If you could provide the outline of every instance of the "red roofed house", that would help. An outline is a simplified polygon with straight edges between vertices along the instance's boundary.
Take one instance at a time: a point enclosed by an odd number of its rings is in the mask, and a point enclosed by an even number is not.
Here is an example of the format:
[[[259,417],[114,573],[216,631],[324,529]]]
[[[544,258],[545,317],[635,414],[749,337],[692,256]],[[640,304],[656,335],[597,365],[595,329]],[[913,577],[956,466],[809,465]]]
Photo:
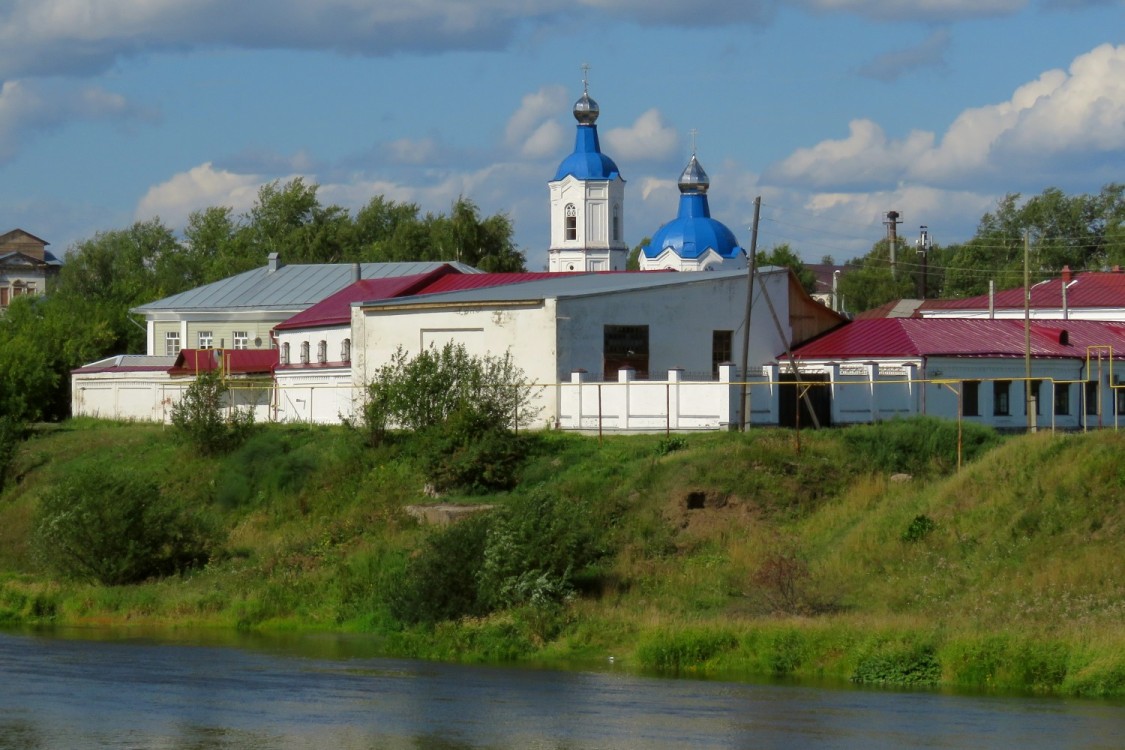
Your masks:
[[[1065,266],[1060,277],[1046,280],[1031,286],[1030,317],[1038,319],[1125,321],[1125,273],[1117,268],[1110,272],[1085,272],[1075,275]],[[915,316],[927,318],[1024,318],[1024,288],[1020,287],[995,293],[960,299],[945,299],[927,300],[917,307]]]
[[[959,413],[965,418],[1002,429],[1026,429],[1025,393],[1027,344],[1023,319],[885,318],[856,320],[795,348],[792,353],[802,383],[816,383],[808,392],[821,425],[870,422],[919,414],[956,419]],[[1125,411],[1125,387],[1115,369],[1125,367],[1125,322],[1073,320],[1034,320],[1030,326],[1031,394],[1034,399],[1035,425],[1045,428],[1075,429],[1116,425]],[[784,355],[772,380],[782,381],[775,399],[775,423],[796,424],[797,387],[783,382],[796,380]],[[812,424],[806,407],[802,409],[800,425]]]

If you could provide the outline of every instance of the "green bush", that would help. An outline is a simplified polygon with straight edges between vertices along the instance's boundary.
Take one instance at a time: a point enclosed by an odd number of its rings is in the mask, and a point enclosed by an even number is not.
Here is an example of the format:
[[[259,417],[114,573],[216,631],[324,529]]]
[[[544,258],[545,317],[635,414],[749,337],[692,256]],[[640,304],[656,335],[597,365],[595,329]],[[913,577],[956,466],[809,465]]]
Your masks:
[[[445,423],[427,428],[413,438],[413,450],[428,481],[438,491],[459,490],[473,494],[510,489],[518,483],[520,469],[526,457],[530,436],[515,434],[490,422],[484,414],[471,410],[457,410]]]
[[[4,487],[7,476],[7,471],[19,443],[23,440],[26,433],[26,426],[21,422],[9,416],[0,416],[0,490]]]
[[[562,602],[573,594],[576,579],[608,553],[603,527],[599,526],[595,509],[589,504],[560,497],[540,486],[528,495],[514,498],[511,504],[498,512],[489,530],[478,580],[481,599],[492,609],[529,605],[543,608]]]
[[[479,616],[487,613],[487,608],[479,597],[476,578],[483,558],[491,518],[489,513],[480,513],[461,520],[447,527],[434,531],[427,537],[421,550],[408,561],[400,581],[393,587],[390,604],[391,613],[397,620],[409,624],[419,623],[428,624],[469,616]]]
[[[201,455],[220,455],[244,443],[253,426],[254,416],[251,409],[229,407],[229,389],[217,371],[200,373],[192,384],[188,386],[181,400],[173,405],[171,419],[173,425],[186,442],[190,443]]]
[[[46,492],[40,501],[34,522],[32,546],[36,557],[48,568],[65,577],[94,581],[107,585],[129,584],[172,574],[207,563],[211,537],[202,521],[181,508],[174,500],[163,497],[154,482],[121,469],[95,468],[76,473]]]
[[[288,438],[286,434],[276,429],[257,431],[240,446],[223,459],[224,469],[216,479],[216,499],[226,508],[246,507],[256,498],[269,498],[282,493],[299,493],[309,478],[316,475],[319,455]]]
[[[914,517],[911,522],[901,536],[902,540],[906,542],[916,542],[921,540],[931,533],[936,527],[935,523],[928,515],[922,514]]]
[[[941,682],[942,669],[933,647],[927,644],[891,642],[884,642],[869,650],[860,657],[851,678],[853,682],[864,684],[894,685],[919,687],[936,685]]]
[[[922,476],[947,474],[957,469],[958,422],[930,417],[912,417],[873,424],[849,426],[843,430],[844,443],[854,455],[857,464],[869,466],[874,470],[890,473],[899,472]],[[1001,438],[995,430],[987,426],[966,422],[961,425],[962,458],[965,463],[971,461],[999,443]]]

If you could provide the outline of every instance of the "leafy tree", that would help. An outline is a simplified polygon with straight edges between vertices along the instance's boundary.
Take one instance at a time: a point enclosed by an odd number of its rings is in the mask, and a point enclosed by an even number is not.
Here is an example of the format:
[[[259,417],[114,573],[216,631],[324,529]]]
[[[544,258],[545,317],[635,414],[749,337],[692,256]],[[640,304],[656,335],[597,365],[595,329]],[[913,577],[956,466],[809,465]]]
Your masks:
[[[68,477],[47,491],[40,501],[34,522],[32,546],[38,559],[47,567],[64,576],[111,585],[129,584],[176,573],[205,563],[209,557],[210,533],[201,519],[161,493],[155,482],[120,469],[103,467],[92,467]]]
[[[816,275],[809,269],[805,265],[787,243],[775,245],[768,253],[759,251],[756,261],[758,266],[771,266],[788,267],[794,272],[805,291],[811,294],[816,292]]]
[[[651,243],[651,237],[645,236],[639,243],[632,248],[628,255],[626,265],[626,270],[633,271],[640,270],[640,256],[644,247]]]
[[[1075,271],[1101,269],[1125,259],[1125,185],[1112,183],[1103,187],[1099,194],[1068,196],[1056,188],[1050,188],[1022,203],[1020,194],[1008,194],[999,202],[995,211],[986,213],[981,219],[974,237],[965,243],[950,248],[939,257],[946,269],[943,296],[957,297],[981,294],[987,291],[989,281],[995,281],[998,288],[1023,286],[1025,235],[1029,249],[1029,271],[1033,282],[1055,275],[1066,265]]]
[[[187,442],[191,444],[201,455],[215,455],[224,453],[242,444],[252,428],[254,419],[251,409],[228,409],[229,389],[217,371],[200,373],[192,384],[188,386],[181,400],[173,405],[171,419],[173,425]]]
[[[845,309],[851,312],[860,312],[877,307],[892,300],[911,297],[915,294],[915,282],[911,273],[913,267],[898,263],[893,271],[890,264],[890,250],[888,240],[884,239],[876,243],[868,254],[862,258],[849,261],[847,272],[841,275],[838,285],[838,291]]]

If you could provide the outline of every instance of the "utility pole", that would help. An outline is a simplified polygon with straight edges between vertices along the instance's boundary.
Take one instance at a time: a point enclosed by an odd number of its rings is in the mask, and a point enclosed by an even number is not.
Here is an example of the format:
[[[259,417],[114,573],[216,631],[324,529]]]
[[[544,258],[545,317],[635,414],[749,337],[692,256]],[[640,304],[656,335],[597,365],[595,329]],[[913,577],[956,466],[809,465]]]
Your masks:
[[[749,391],[747,382],[748,372],[748,354],[753,297],[754,279],[756,272],[756,249],[760,211],[761,199],[759,195],[754,202],[754,212],[751,233],[751,245],[749,255],[746,304],[742,343],[740,397],[739,401],[741,413],[740,427],[743,432],[750,424],[750,417],[749,410],[750,406]]]
[[[921,256],[921,273],[918,284],[918,295],[919,299],[925,299],[928,291],[927,278],[928,271],[927,264],[927,260],[929,251],[932,246],[932,241],[926,225],[920,225],[920,237],[917,242],[917,254]]]
[[[1029,232],[1025,229],[1024,238],[1024,297],[1025,317],[1024,321],[1025,351],[1025,410],[1028,432],[1036,432],[1036,423],[1034,409],[1036,399],[1031,392],[1031,349],[1030,326],[1030,300],[1031,296],[1029,262]]]
[[[893,279],[896,277],[896,256],[897,234],[897,225],[902,223],[899,219],[900,215],[898,211],[893,210],[886,213],[886,219],[884,223],[887,227],[889,251],[890,265]]]

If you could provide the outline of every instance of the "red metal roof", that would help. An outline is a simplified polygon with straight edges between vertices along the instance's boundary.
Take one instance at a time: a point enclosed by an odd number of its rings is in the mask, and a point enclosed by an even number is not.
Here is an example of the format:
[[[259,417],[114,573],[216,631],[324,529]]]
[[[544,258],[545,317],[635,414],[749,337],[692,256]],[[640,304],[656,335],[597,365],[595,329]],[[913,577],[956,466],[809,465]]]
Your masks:
[[[276,326],[274,330],[287,330],[345,325],[351,322],[351,303],[375,301],[419,295],[498,286],[537,280],[558,275],[544,272],[464,274],[449,266],[444,266],[432,272],[410,276],[361,280],[356,282]]]
[[[168,370],[169,374],[177,374],[209,372],[223,367],[229,373],[251,374],[256,373],[270,373],[279,362],[279,352],[275,349],[236,350],[198,349],[182,349],[177,357],[176,363]]]
[[[428,285],[448,275],[456,277],[462,275],[451,266],[445,265],[427,273],[395,277],[385,277],[359,280],[274,327],[278,330],[324,327],[341,325],[351,322],[351,306],[353,302],[387,299],[416,294]]]
[[[1074,276],[1067,285],[1067,304],[1069,308],[1125,308],[1125,272],[1116,271],[1112,272],[1085,272]],[[1065,281],[1061,278],[1053,278],[1031,286],[1031,308],[1061,309],[1062,305],[1062,288]],[[920,308],[923,312],[928,310],[989,309],[989,298],[988,294],[961,299],[927,300]],[[996,292],[993,303],[997,309],[1025,307],[1023,287]]]
[[[1015,319],[912,318],[879,318],[853,321],[793,350],[794,359],[842,359],[938,356],[999,357],[1023,357],[1025,352],[1024,321]],[[1087,357],[1087,347],[1110,346],[1115,358],[1125,358],[1125,323],[1080,320],[1032,321],[1031,354],[1037,357]]]

